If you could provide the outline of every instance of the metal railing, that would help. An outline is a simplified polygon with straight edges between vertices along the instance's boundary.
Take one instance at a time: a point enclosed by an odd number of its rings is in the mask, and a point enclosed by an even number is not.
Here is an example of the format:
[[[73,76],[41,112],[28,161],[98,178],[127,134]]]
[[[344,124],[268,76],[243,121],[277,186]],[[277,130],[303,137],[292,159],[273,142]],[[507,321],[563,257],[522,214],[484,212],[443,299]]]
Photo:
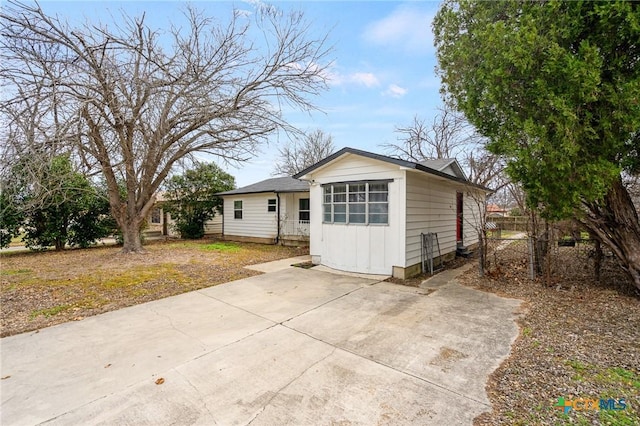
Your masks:
[[[281,224],[281,235],[286,236],[300,236],[307,237],[309,236],[310,222],[307,220],[282,220],[280,226]]]

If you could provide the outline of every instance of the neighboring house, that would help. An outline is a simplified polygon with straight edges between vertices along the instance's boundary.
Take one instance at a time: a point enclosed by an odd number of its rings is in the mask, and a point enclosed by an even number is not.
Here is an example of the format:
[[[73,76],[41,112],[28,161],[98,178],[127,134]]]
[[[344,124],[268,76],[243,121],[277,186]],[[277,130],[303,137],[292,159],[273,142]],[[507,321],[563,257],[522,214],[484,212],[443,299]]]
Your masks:
[[[504,208],[502,208],[495,204],[488,204],[486,208],[486,212],[488,217],[504,217],[508,216],[508,210]]]
[[[216,194],[224,199],[223,237],[228,240],[257,242],[277,244],[295,244],[302,243],[306,244],[309,240],[309,223],[311,215],[309,200],[309,183],[290,177],[278,177],[269,179],[237,189]]]
[[[162,192],[156,195],[156,202],[154,206],[151,210],[147,218],[147,227],[144,231],[146,235],[155,236],[165,236],[178,237],[179,235],[174,228],[174,222],[169,213],[164,210],[163,204],[166,200]],[[223,218],[221,213],[216,210],[214,217],[205,223],[205,235],[212,236],[222,234],[222,226]]]
[[[351,272],[392,275],[399,278],[406,278],[420,273],[423,249],[421,233],[437,233],[441,259],[453,257],[458,249],[478,243],[478,229],[482,224],[486,195],[493,191],[469,182],[456,160],[433,160],[417,163],[393,158],[351,148],[344,148],[293,177],[310,182],[311,219],[310,236],[310,252],[313,263]]]

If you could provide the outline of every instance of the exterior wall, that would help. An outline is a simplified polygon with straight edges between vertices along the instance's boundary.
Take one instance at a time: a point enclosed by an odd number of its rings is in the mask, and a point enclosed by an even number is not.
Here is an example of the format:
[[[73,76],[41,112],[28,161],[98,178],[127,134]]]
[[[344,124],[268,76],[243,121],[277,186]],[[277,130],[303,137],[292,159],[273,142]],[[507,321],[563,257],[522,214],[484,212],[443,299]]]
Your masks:
[[[165,235],[173,237],[178,237],[179,235],[174,228],[175,223],[172,219],[170,214],[165,212],[162,207],[156,207],[160,209],[160,223],[153,223],[151,212],[147,218],[148,226],[144,233],[151,235]],[[216,210],[214,218],[204,223],[205,235],[218,235],[222,234],[222,229],[223,219],[221,214]]]
[[[404,266],[404,205],[404,171],[393,165],[383,162],[354,155],[348,155],[324,167],[317,170],[311,174],[312,183],[310,191],[311,213],[312,211],[310,232],[311,238],[310,252],[313,261],[336,269],[354,272],[392,275],[394,266]],[[388,225],[332,224],[323,224],[323,195],[322,184],[375,179],[394,179],[388,185],[388,196],[389,210]]]
[[[471,189],[464,192],[464,207],[463,214],[464,222],[463,226],[464,242],[464,246],[470,246],[478,243],[478,231],[482,224],[482,216],[485,210],[486,194],[481,191]]]
[[[223,197],[225,214],[224,223],[220,225],[221,232],[226,239],[233,239],[239,241],[247,241],[265,243],[274,243],[278,234],[278,226],[277,215],[278,209],[276,205],[276,212],[268,212],[267,208],[269,199],[278,199],[278,195],[274,192],[269,193],[228,195]],[[309,192],[302,192],[298,193],[279,193],[281,226],[280,233],[281,242],[293,244],[300,242],[307,243],[309,234],[308,225],[298,225],[299,198],[309,198]],[[234,201],[243,201],[243,219],[234,219]],[[286,225],[291,225],[292,234],[285,237],[283,232]],[[283,222],[288,220],[290,223]]]
[[[421,262],[421,248],[420,233],[437,232],[441,255],[444,255],[456,251],[456,192],[463,192],[463,188],[447,181],[419,172],[408,172],[407,177],[407,198],[406,221],[407,225],[406,238],[406,267],[411,266]],[[463,234],[467,229],[463,224]]]
[[[481,222],[481,211],[485,198],[484,192],[475,190],[422,173],[407,173],[407,219],[406,250],[407,268],[421,262],[421,250],[420,233],[433,232],[438,234],[441,255],[447,258],[457,250],[456,231],[456,192],[463,192],[463,245],[468,246],[478,243],[477,228]]]
[[[223,233],[226,239],[233,236],[244,237],[251,237],[269,240],[274,243],[277,235],[277,212],[268,212],[267,207],[268,199],[277,199],[276,193],[263,193],[259,194],[241,194],[224,196],[224,220]],[[243,201],[243,215],[242,219],[234,219],[234,201]]]
[[[284,193],[280,194],[281,204],[280,221],[281,219],[281,240],[284,245],[288,244],[293,245],[301,242],[308,245],[310,230],[310,224],[306,221],[299,221],[300,199],[306,199],[310,198],[309,192],[298,192],[296,193]],[[310,215],[314,213],[310,212]]]
[[[223,219],[222,215],[216,212],[216,215],[210,220],[206,222],[204,226],[206,235],[217,235],[222,234]]]

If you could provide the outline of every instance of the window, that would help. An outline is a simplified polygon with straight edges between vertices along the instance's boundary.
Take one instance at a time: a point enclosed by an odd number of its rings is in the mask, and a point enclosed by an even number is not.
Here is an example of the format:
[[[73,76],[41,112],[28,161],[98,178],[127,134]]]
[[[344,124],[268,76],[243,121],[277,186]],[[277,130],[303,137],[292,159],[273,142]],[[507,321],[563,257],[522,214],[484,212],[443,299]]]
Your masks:
[[[153,208],[151,212],[151,223],[154,224],[160,224],[161,222],[161,209],[157,207],[155,208]]]
[[[360,182],[323,185],[323,222],[328,223],[373,224],[388,224],[388,181],[366,181]]]
[[[277,202],[277,200],[275,199],[268,199],[268,203],[267,210],[269,212],[276,212]]]
[[[239,201],[234,201],[234,219],[242,219],[243,217],[243,203],[240,199]]]
[[[303,199],[299,199],[299,222],[309,222],[310,220],[310,200],[307,198]]]

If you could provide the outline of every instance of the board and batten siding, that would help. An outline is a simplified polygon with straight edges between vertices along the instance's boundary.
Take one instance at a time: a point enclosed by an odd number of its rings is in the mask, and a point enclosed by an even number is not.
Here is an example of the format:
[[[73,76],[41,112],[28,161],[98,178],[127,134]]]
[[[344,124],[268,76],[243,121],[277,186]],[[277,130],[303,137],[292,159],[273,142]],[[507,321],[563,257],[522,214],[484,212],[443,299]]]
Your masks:
[[[421,262],[421,246],[420,233],[437,232],[441,255],[456,251],[456,191],[463,191],[462,187],[458,187],[446,181],[437,179],[432,176],[419,172],[407,172],[407,193],[406,226],[406,266],[414,265]]]
[[[391,275],[395,266],[404,266],[404,213],[405,205],[404,182],[404,171],[392,164],[355,155],[347,155],[318,170],[311,174],[312,183],[310,191],[311,214],[310,241],[310,253],[315,262],[340,270],[362,273]],[[323,184],[356,181],[384,180],[391,179],[388,186],[389,224],[383,225],[338,224],[323,223]]]
[[[259,194],[243,194],[224,196],[224,236],[232,236],[266,238],[275,239],[277,235],[277,212],[267,212],[268,199],[277,199],[276,193],[261,193]],[[243,201],[243,215],[242,219],[235,219],[234,210],[234,201]]]

